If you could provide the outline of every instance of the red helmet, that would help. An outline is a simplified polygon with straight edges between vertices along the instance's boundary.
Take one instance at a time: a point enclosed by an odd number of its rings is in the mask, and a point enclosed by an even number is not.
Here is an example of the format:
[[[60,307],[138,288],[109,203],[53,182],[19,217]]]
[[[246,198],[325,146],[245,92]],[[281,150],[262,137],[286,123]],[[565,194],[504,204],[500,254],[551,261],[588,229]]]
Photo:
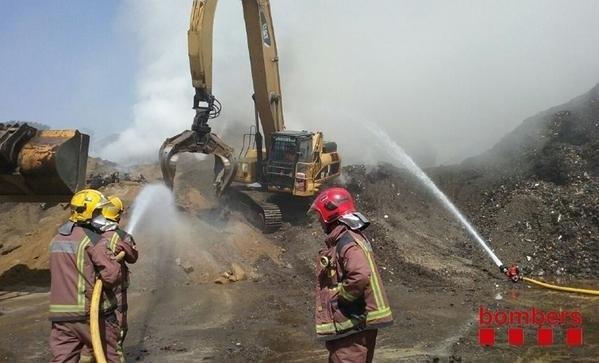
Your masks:
[[[357,212],[356,210],[352,196],[345,188],[337,187],[333,187],[321,192],[316,198],[310,207],[309,212],[313,210],[319,213],[323,221],[327,224],[337,220],[344,215]]]

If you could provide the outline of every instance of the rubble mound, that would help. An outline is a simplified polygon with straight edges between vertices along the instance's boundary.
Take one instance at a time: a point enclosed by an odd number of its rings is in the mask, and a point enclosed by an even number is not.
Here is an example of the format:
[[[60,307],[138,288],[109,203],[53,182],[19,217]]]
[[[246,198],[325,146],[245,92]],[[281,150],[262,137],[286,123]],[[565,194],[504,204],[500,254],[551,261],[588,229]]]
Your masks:
[[[587,278],[599,276],[599,272],[595,267],[599,261],[599,84],[589,92],[567,103],[550,109],[526,120],[494,147],[479,157],[469,159],[456,168],[443,167],[430,171],[440,185],[469,216],[482,233],[490,238],[491,242],[507,262],[518,262],[525,272],[534,275],[566,275]]]
[[[481,193],[481,201],[469,205],[469,210],[476,224],[505,251],[505,255],[519,262],[526,272],[536,275],[571,275],[586,278],[599,276],[597,268],[599,260],[599,84],[589,92],[565,104],[551,109],[527,120],[495,147],[477,160],[470,160],[475,163],[487,162],[486,172],[501,176]]]
[[[479,226],[484,234],[489,236],[508,261],[518,262],[526,273],[540,276],[547,275],[570,275],[586,278],[599,276],[596,267],[599,263],[599,244],[597,238],[599,234],[599,178],[593,177],[583,183],[560,185],[542,180],[528,179],[511,180],[495,189],[484,193],[482,202],[479,206],[477,212],[472,212],[474,222]]]
[[[471,158],[458,165],[430,168],[426,171],[436,183],[456,204],[488,240],[505,264],[517,263],[528,275],[549,276],[565,275],[580,278],[597,278],[599,271],[593,267],[599,264],[599,84],[589,92],[563,105],[555,107],[528,119],[491,149],[478,157]],[[479,248],[461,230],[453,219],[407,171],[388,165],[383,165],[369,170],[366,166],[357,165],[344,168],[348,188],[356,195],[360,207],[369,216],[373,216],[376,233],[399,239],[399,256],[427,255],[425,244],[436,248],[433,255],[420,260],[419,267],[427,267],[427,263],[447,255],[447,261],[438,261],[451,266],[451,259],[474,259],[474,264],[492,266],[484,255],[472,250]]]
[[[483,169],[487,172],[502,176],[514,176],[533,177],[560,185],[568,184],[587,179],[587,175],[599,177],[599,84],[588,92],[564,104],[552,108],[527,119],[519,126],[488,151],[479,156],[467,160],[461,165],[465,168]]]

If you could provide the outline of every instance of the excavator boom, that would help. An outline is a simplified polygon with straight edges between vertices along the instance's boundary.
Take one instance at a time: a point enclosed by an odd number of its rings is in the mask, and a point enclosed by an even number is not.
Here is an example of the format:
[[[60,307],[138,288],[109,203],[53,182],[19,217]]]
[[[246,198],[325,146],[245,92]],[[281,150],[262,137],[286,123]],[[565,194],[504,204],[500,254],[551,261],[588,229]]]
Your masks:
[[[212,56],[213,28],[214,16],[217,4],[217,1],[202,1],[194,0],[190,18],[190,24],[188,32],[188,51],[193,88],[202,90],[205,94],[212,95]]]
[[[193,108],[196,112],[191,129],[173,137],[167,139],[160,148],[159,155],[161,169],[165,183],[169,188],[173,187],[176,170],[176,164],[172,159],[176,154],[186,152],[210,154],[215,155],[215,172],[214,183],[217,194],[221,195],[230,183],[236,171],[236,163],[233,156],[233,149],[221,140],[216,134],[212,133],[208,121],[219,116],[220,110],[220,103],[212,94],[212,39],[214,16],[218,0],[194,0],[193,2],[188,33],[188,52],[193,86],[195,90],[195,95],[193,101]]]
[[[264,134],[267,154],[269,152],[272,133],[285,130],[283,114],[282,99],[278,64],[279,61],[269,0],[242,0],[253,82],[255,103],[256,108]]]
[[[217,117],[220,111],[220,105],[212,93],[212,46],[214,17],[218,0],[193,0],[188,33],[188,52],[192,82],[195,92],[193,107],[196,111],[191,129],[166,140],[161,147],[159,154],[161,168],[166,185],[172,188],[176,170],[176,165],[172,160],[176,154],[186,152],[198,152],[215,155],[215,177],[214,182],[217,194],[221,195],[231,182],[236,172],[237,164],[233,157],[233,149],[211,132],[208,120]],[[262,141],[264,139],[267,153],[270,149],[271,135],[275,132],[285,130],[284,124],[278,64],[278,57],[269,1],[265,0],[242,0],[254,89],[255,106],[265,137],[257,136],[259,160],[262,160]]]

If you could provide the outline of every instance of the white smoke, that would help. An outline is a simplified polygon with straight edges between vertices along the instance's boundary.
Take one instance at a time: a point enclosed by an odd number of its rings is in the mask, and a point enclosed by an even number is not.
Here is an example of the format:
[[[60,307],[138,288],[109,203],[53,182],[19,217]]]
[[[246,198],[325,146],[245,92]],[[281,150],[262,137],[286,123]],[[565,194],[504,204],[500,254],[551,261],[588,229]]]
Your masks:
[[[119,134],[118,138],[100,151],[101,157],[123,163],[146,161],[157,158],[159,146],[167,136],[171,136],[189,127],[194,113],[191,109],[192,89],[190,85],[186,47],[186,21],[189,10],[184,6],[188,1],[168,2],[158,0],[142,1],[126,1],[121,10],[121,18],[128,23],[127,30],[133,34],[140,58],[138,62],[140,66],[137,78],[137,102],[132,108],[132,125]],[[178,18],[182,21],[172,21]]]
[[[366,156],[377,162],[384,156],[374,154],[367,145],[374,141],[363,133],[364,121],[372,121],[384,127],[423,167],[440,162],[457,161],[487,149],[526,118],[542,110],[563,102],[590,89],[599,80],[599,56],[595,14],[598,6],[596,1],[565,2],[556,0],[455,2],[380,0],[372,4],[356,0],[278,0],[271,3],[279,51],[285,120],[289,129],[322,130],[328,140],[337,141],[345,163],[362,162]],[[186,46],[186,33],[192,0],[126,0],[120,17],[129,24],[140,54],[136,104],[132,107],[132,124],[108,147],[103,149],[101,156],[121,162],[156,160],[157,152],[164,139],[189,128],[193,117],[191,106],[193,97]],[[216,14],[214,36],[213,94],[224,104],[221,116],[210,124],[221,135],[227,123],[248,126],[253,122],[252,88],[248,54],[240,0],[220,0]],[[234,146],[247,129],[236,126],[224,139]]]
[[[120,17],[139,48],[139,70],[136,87],[137,101],[132,107],[132,124],[119,134],[114,141],[100,151],[101,157],[125,164],[153,161],[157,159],[159,147],[166,138],[177,134],[189,128],[192,124],[194,113],[192,109],[193,89],[191,82],[187,52],[187,31],[192,0],[180,0],[170,1],[152,0],[142,1],[128,0],[121,9]],[[214,92],[224,105],[221,117],[211,123],[217,132],[222,131],[229,122],[235,122],[241,118],[236,115],[246,115],[248,126],[253,117],[251,101],[251,82],[248,59],[239,59],[239,54],[247,54],[241,9],[241,4],[236,1],[220,1],[218,14],[225,13],[215,21],[214,57],[219,61],[214,63]]]

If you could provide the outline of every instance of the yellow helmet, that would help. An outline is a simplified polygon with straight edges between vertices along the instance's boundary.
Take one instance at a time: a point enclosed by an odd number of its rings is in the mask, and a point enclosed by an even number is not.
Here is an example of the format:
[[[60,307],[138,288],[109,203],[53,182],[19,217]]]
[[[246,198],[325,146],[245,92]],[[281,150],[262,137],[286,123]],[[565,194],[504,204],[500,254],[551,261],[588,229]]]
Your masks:
[[[122,201],[119,197],[115,196],[109,196],[108,199],[111,203],[103,207],[102,212],[103,216],[107,219],[113,221],[118,222],[124,209],[124,206]]]
[[[70,202],[71,211],[71,215],[69,219],[73,222],[85,222],[90,221],[93,217],[94,211],[95,211],[100,209],[111,202],[100,192],[93,189],[86,189],[75,193]]]

